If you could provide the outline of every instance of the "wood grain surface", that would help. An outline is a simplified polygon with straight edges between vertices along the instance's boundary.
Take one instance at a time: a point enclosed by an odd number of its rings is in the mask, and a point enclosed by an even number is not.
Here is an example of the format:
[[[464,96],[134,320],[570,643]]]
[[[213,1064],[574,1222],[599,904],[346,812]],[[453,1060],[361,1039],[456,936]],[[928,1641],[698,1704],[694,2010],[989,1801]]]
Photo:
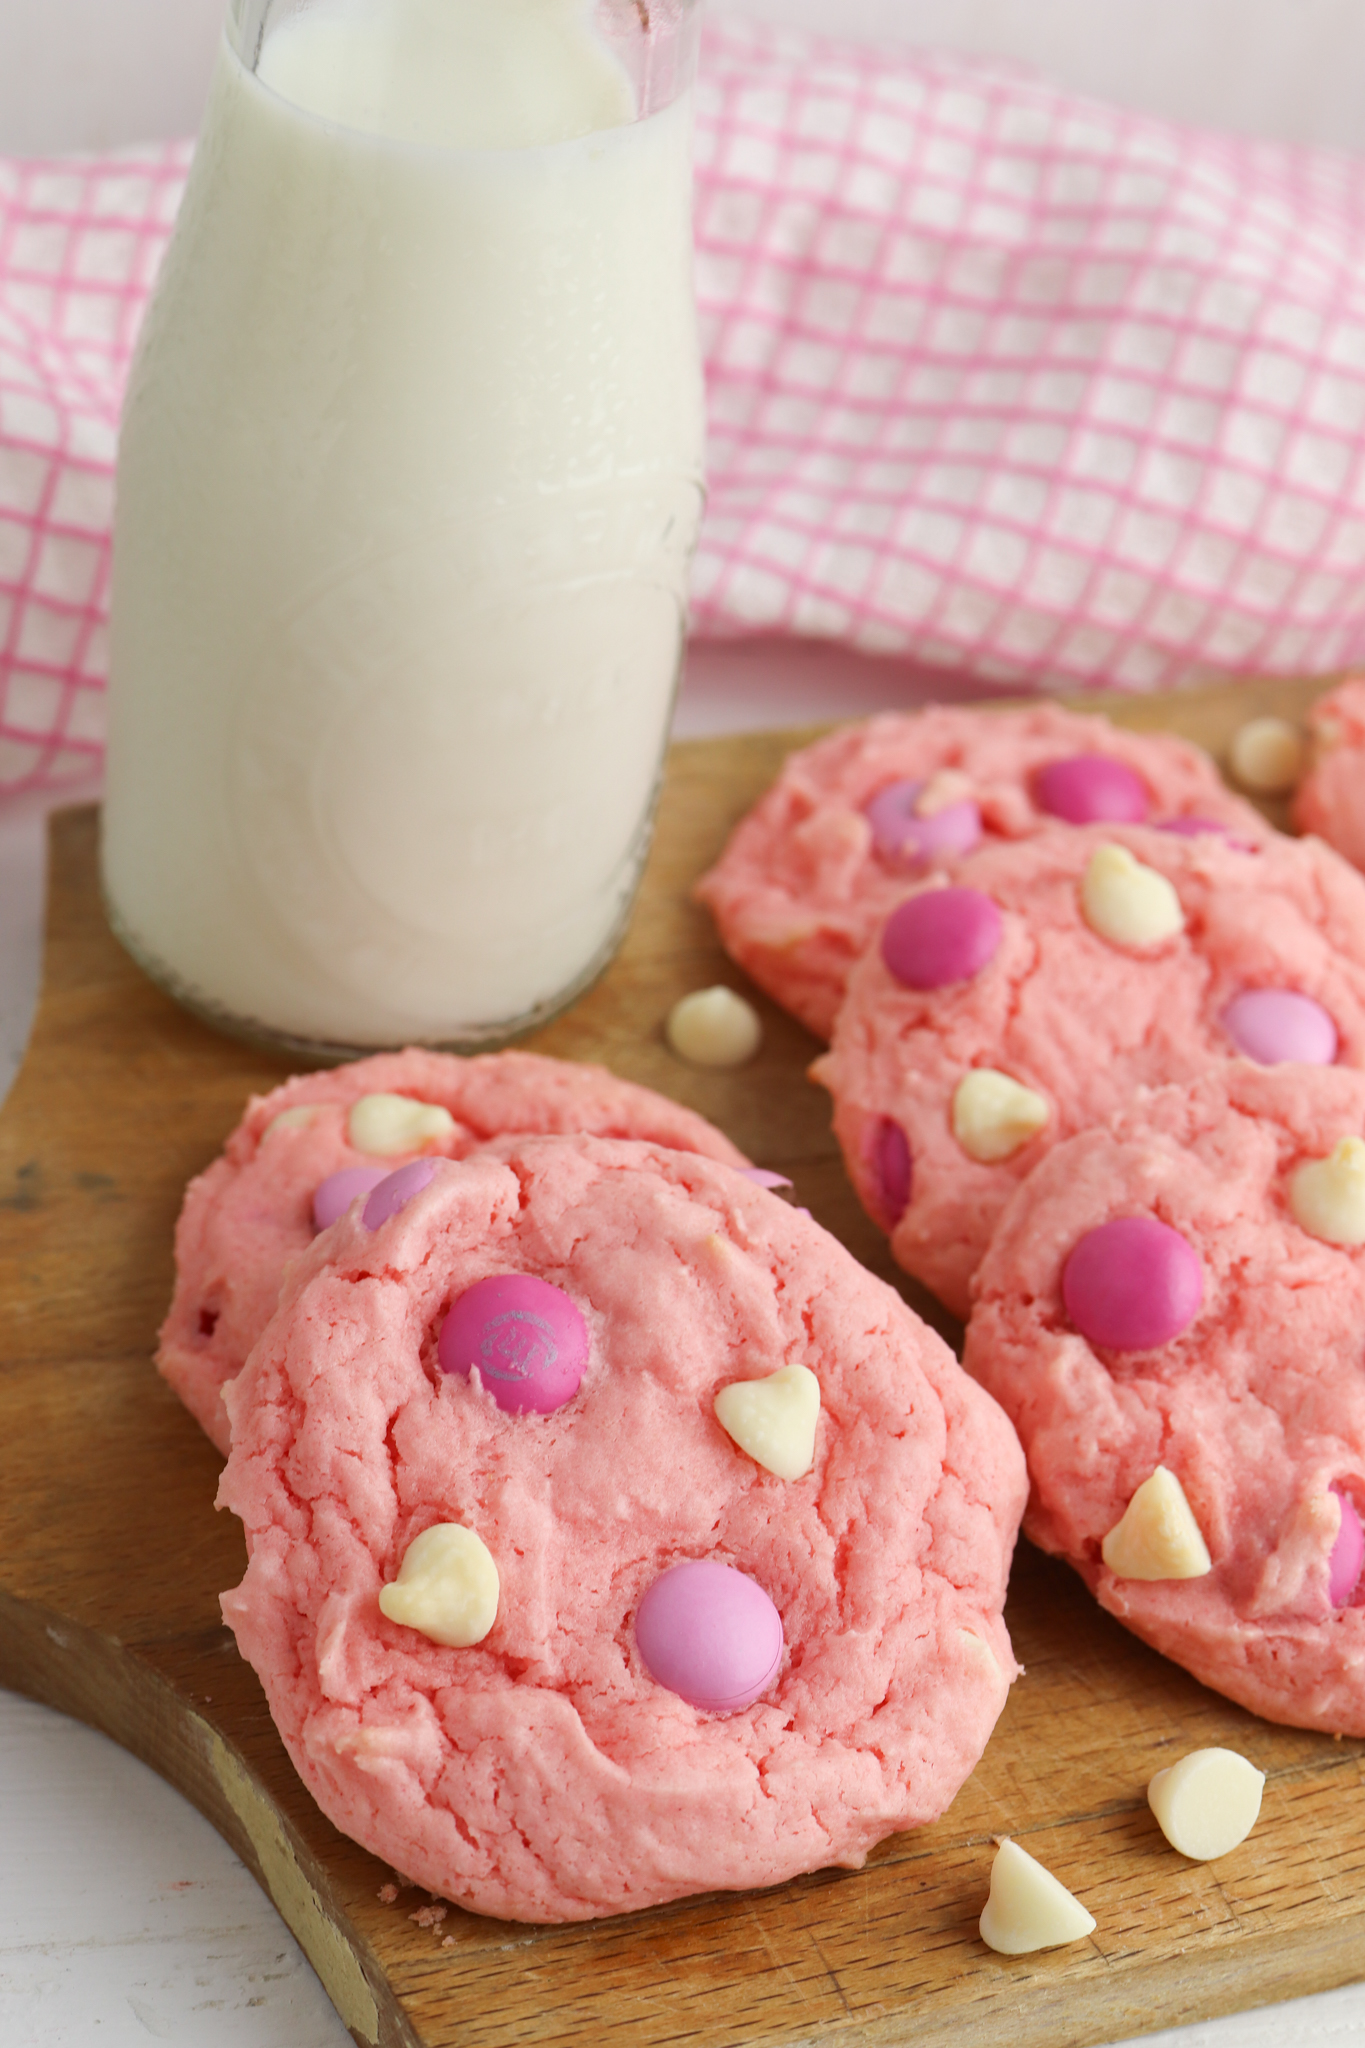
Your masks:
[[[184,1182],[214,1156],[249,1092],[275,1084],[284,1066],[210,1032],[148,984],[108,935],[97,896],[95,812],[76,810],[54,820],[45,984],[34,1037],[0,1130],[0,1681],[104,1728],[184,1790],[247,1858],[303,1945],[358,2042],[442,2047],[849,2048],[905,2042],[1076,2048],[1365,1976],[1365,1744],[1278,1729],[1226,1703],[1134,1640],[1094,1607],[1070,1571],[1020,1545],[1007,1617],[1025,1667],[982,1764],[941,1823],[886,1842],[860,1873],[824,1872],[767,1892],[703,1897],[628,1919],[541,1930],[482,1920],[453,1908],[433,1927],[412,1921],[426,1894],[379,1899],[390,1871],[335,1833],[301,1789],[217,1607],[245,1564],[239,1526],[213,1509],[218,1458],[149,1364],[171,1283],[171,1234]],[[684,1069],[664,1048],[660,1022],[678,994],[721,978],[743,986],[685,893],[795,736],[767,735],[674,748],[649,872],[624,950],[599,985],[530,1044],[563,1057],[597,1059],[708,1114],[756,1159],[793,1175],[799,1200],[951,1335],[953,1326],[890,1263],[841,1174],[823,1094],[803,1079],[815,1042],[760,997],[766,1044],[754,1064],[728,1075]],[[1235,1747],[1268,1773],[1262,1820],[1246,1845],[1211,1867],[1187,1863],[1166,1847],[1145,1804],[1146,1779],[1189,1748],[1215,1742]],[[1099,1923],[1090,1941],[1034,1958],[996,1958],[976,1938],[995,1834],[1014,1834],[1086,1902]],[[1105,707],[1132,726],[1172,725],[1221,753],[1236,724],[1255,710],[1301,711],[1309,686],[1272,685]]]

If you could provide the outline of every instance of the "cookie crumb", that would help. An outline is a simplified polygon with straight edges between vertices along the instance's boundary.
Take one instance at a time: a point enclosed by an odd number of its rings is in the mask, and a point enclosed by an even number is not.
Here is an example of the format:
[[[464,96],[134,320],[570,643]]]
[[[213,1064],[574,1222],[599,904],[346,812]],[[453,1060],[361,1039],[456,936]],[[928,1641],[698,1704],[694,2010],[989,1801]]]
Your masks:
[[[396,1884],[389,1882],[379,1888],[377,1896],[381,1902],[390,1905],[396,1902],[398,1897],[398,1888]]]
[[[433,1903],[420,1908],[408,1915],[409,1920],[420,1927],[431,1929],[438,1927],[447,1916],[448,1910],[446,1905]]]

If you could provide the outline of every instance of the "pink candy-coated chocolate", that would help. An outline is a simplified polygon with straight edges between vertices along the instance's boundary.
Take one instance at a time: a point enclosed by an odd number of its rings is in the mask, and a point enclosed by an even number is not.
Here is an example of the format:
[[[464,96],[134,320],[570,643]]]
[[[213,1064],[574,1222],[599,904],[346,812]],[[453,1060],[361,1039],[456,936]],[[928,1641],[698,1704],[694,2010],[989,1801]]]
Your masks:
[[[1066,822],[1078,825],[1099,822],[1144,823],[1150,814],[1150,794],[1141,777],[1124,763],[1105,755],[1083,755],[1048,763],[1034,776],[1033,793],[1040,809]]]
[[[312,1198],[312,1218],[315,1232],[320,1232],[342,1217],[358,1196],[367,1195],[390,1175],[387,1168],[362,1165],[342,1169],[329,1175],[318,1184]]]
[[[563,1290],[530,1274],[495,1275],[475,1283],[456,1298],[443,1324],[438,1342],[438,1356],[443,1372],[466,1376],[477,1364],[483,1384],[505,1412],[547,1414],[566,1404],[578,1390],[587,1362],[589,1347],[588,1329],[576,1304]]]
[[[763,1188],[770,1190],[793,1188],[793,1183],[790,1178],[770,1170],[757,1167],[746,1167],[738,1169],[742,1176]]]
[[[654,1580],[641,1599],[635,1618],[635,1640],[651,1677],[695,1707],[719,1714],[748,1706],[766,1690],[779,1670],[784,1644],[782,1619],[769,1596],[754,1580],[733,1567],[702,1558],[675,1565]]]
[[[427,1157],[411,1161],[391,1172],[376,1184],[366,1201],[361,1220],[368,1229],[375,1230],[397,1213],[418,1193],[428,1185],[441,1167],[442,1161]]]
[[[908,1141],[901,1126],[889,1117],[879,1117],[870,1125],[863,1151],[873,1180],[873,1205],[883,1225],[889,1231],[895,1227],[908,1204],[912,1183],[912,1164]]]
[[[1365,1561],[1365,1527],[1353,1500],[1342,1487],[1334,1485],[1331,1490],[1338,1498],[1341,1512],[1340,1525],[1329,1559],[1329,1596],[1334,1608],[1349,1604],[1358,1584]]]
[[[926,816],[920,816],[915,807],[927,784],[921,780],[899,780],[881,789],[864,807],[877,853],[885,860],[906,865],[921,865],[939,857],[952,857],[970,852],[983,838],[980,807],[970,798],[961,798]]]
[[[1181,1233],[1149,1216],[1125,1216],[1111,1221],[1083,1235],[1072,1251],[1063,1271],[1062,1290],[1067,1313],[1076,1330],[1094,1346],[1120,1351],[1145,1350],[1170,1342],[1194,1320],[1204,1296],[1202,1266],[1194,1247]]]
[[[1264,1066],[1287,1062],[1326,1066],[1336,1062],[1339,1042],[1336,1026],[1328,1012],[1312,998],[1294,990],[1269,988],[1244,991],[1227,1005],[1220,1020],[1239,1051]]]
[[[887,969],[905,987],[925,991],[972,978],[990,961],[998,949],[1003,933],[1002,919],[994,900],[980,891],[963,887],[929,888],[903,902],[890,914],[883,931],[880,951]]]

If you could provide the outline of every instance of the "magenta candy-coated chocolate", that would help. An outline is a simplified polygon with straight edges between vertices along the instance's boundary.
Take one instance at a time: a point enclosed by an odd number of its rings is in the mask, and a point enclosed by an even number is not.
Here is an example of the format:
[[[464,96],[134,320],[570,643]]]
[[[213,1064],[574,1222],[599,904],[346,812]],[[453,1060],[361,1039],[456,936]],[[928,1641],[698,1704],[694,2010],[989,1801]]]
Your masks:
[[[1329,1559],[1329,1596],[1334,1607],[1340,1607],[1349,1603],[1358,1584],[1365,1561],[1365,1527],[1353,1500],[1340,1486],[1334,1485],[1331,1490],[1339,1499],[1341,1514],[1340,1525]]]
[[[1318,1065],[1335,1063],[1339,1043],[1336,1025],[1328,1012],[1312,998],[1293,990],[1268,988],[1244,991],[1230,1002],[1222,1013],[1222,1024],[1240,1052],[1264,1066],[1288,1062]]]
[[[1126,1216],[1112,1220],[1082,1236],[1067,1259],[1061,1283],[1066,1310],[1076,1330],[1092,1344],[1112,1350],[1145,1350],[1170,1342],[1194,1320],[1203,1298],[1203,1269],[1195,1249],[1181,1233],[1150,1216]]]
[[[1220,822],[1200,817],[1186,816],[1160,822],[1156,828],[1166,833],[1189,838],[1212,834],[1220,837],[1229,848],[1243,853],[1254,854],[1260,850],[1253,842],[1238,835]]]
[[[780,1666],[784,1642],[781,1617],[769,1596],[752,1578],[730,1566],[706,1558],[674,1565],[653,1581],[641,1600],[635,1616],[635,1638],[641,1657],[653,1679],[695,1707],[719,1714],[747,1706],[768,1688]]]
[[[424,1157],[409,1162],[388,1174],[376,1184],[366,1201],[361,1220],[369,1230],[375,1230],[397,1213],[418,1193],[427,1186],[440,1169],[442,1162],[434,1158]]]
[[[454,1300],[437,1340],[439,1361],[444,1372],[466,1376],[476,1364],[485,1387],[505,1412],[549,1414],[569,1401],[578,1390],[588,1359],[589,1335],[584,1318],[568,1293],[534,1275],[496,1275],[477,1282]]]
[[[982,828],[980,809],[971,798],[960,799],[927,816],[920,816],[915,807],[926,786],[923,781],[901,780],[886,786],[864,806],[877,852],[887,860],[916,866],[940,857],[949,857],[969,852],[981,842]]]
[[[1142,823],[1149,817],[1150,795],[1141,777],[1127,765],[1104,755],[1084,755],[1048,763],[1034,778],[1034,796],[1041,810],[1064,821],[1078,825],[1096,822]]]
[[[782,1188],[790,1188],[794,1185],[790,1178],[770,1170],[757,1167],[739,1168],[741,1175],[763,1188],[771,1190]]]
[[[388,1169],[368,1164],[340,1170],[326,1177],[315,1189],[312,1201],[312,1218],[315,1232],[321,1232],[343,1215],[358,1196],[366,1195],[388,1177]]]
[[[887,1231],[895,1228],[908,1203],[912,1184],[912,1164],[908,1141],[901,1126],[888,1117],[878,1117],[871,1125],[864,1143],[864,1154],[873,1182],[873,1206]]]
[[[1004,928],[997,904],[981,891],[964,887],[929,888],[899,904],[887,920],[881,939],[882,958],[889,971],[904,987],[927,990],[972,978],[992,959],[1000,944]]]

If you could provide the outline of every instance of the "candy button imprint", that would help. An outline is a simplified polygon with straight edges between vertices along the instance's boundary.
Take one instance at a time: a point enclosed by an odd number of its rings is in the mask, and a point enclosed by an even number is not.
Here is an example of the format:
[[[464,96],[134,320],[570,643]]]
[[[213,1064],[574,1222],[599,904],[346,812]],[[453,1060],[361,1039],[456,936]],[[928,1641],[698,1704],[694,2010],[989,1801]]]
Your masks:
[[[1265,1066],[1289,1062],[1316,1065],[1334,1064],[1339,1048],[1338,1031],[1329,1013],[1314,999],[1295,990],[1266,988],[1243,991],[1226,1006],[1220,1020],[1239,1052]]]
[[[563,1406],[577,1393],[587,1362],[589,1346],[588,1328],[577,1306],[566,1292],[532,1274],[492,1275],[475,1283],[457,1297],[443,1323],[438,1342],[438,1358],[443,1372],[465,1376],[477,1365],[485,1388],[504,1412],[548,1414]]]
[[[1065,822],[1079,825],[1102,822],[1144,823],[1150,814],[1150,795],[1141,777],[1127,765],[1108,756],[1092,755],[1053,761],[1037,772],[1032,786],[1039,809]]]
[[[1167,1840],[1177,1851],[1193,1860],[1208,1861],[1226,1854],[1247,1838],[1259,1815],[1265,1776],[1237,1752],[1213,1746],[1191,1752],[1174,1765],[1157,1772],[1148,1785],[1148,1802]]]
[[[643,1662],[654,1680],[692,1705],[709,1712],[734,1712],[752,1703],[769,1687],[777,1673],[784,1649],[781,1616],[765,1591],[749,1576],[716,1560],[700,1559],[674,1565],[654,1580],[642,1597],[635,1618],[635,1639]]]
[[[315,1232],[321,1232],[341,1217],[359,1196],[367,1195],[388,1177],[387,1169],[375,1166],[357,1166],[343,1169],[326,1177],[315,1189],[312,1200],[312,1219]]]
[[[1185,919],[1178,894],[1168,879],[1151,867],[1137,860],[1127,848],[1107,843],[1094,849],[1081,882],[1081,909],[1086,922],[1097,935],[1115,945],[1127,948],[1149,947],[1174,936],[1184,929]]]
[[[418,1630],[439,1645],[455,1648],[469,1647],[485,1639],[496,1620],[500,1587],[496,1564],[478,1533],[458,1523],[443,1523],[428,1528],[407,1547],[397,1579],[380,1589],[379,1606],[388,1620]]]
[[[981,891],[965,887],[928,888],[900,903],[887,920],[882,933],[881,956],[889,971],[904,987],[928,991],[972,978],[986,966],[998,950],[1003,934],[1003,924],[997,904]]]
[[[1206,1543],[1177,1476],[1161,1465],[1136,1490],[1122,1518],[1103,1539],[1101,1549],[1104,1563],[1117,1578],[1146,1581],[1181,1580],[1204,1576],[1213,1568]]]
[[[981,1068],[969,1071],[956,1086],[952,1102],[952,1126],[955,1139],[967,1156],[981,1163],[995,1163],[1011,1157],[1045,1127],[1051,1114],[1045,1097],[995,1069]]]
[[[1097,1923],[1094,1918],[1052,1873],[1007,1836],[1000,1839],[992,1867],[989,1896],[978,1925],[982,1941],[998,1954],[1019,1955],[1070,1943],[1092,1933]]]
[[[1365,1140],[1350,1135],[1339,1140],[1328,1157],[1306,1162],[1293,1173],[1289,1187],[1289,1207],[1296,1222],[1309,1234],[1325,1242],[1351,1247],[1365,1243]]]
[[[1062,1291],[1067,1313],[1078,1332],[1094,1345],[1118,1351],[1146,1350],[1172,1341],[1195,1319],[1203,1298],[1203,1269],[1196,1250],[1182,1234],[1151,1216],[1128,1216],[1111,1220],[1084,1235],[1070,1253],[1062,1274]]]
[[[757,1379],[734,1382],[722,1389],[713,1402],[716,1417],[735,1443],[766,1470],[785,1480],[795,1480],[805,1475],[813,1464],[821,1394],[815,1374],[797,1362]]]
[[[456,1129],[454,1118],[446,1108],[393,1093],[375,1093],[360,1098],[352,1105],[348,1118],[348,1139],[355,1149],[378,1157],[393,1157],[445,1141]]]
[[[683,996],[670,1010],[664,1031],[669,1045],[678,1056],[695,1065],[723,1068],[743,1064],[757,1052],[762,1036],[760,1020],[752,1005],[736,992],[721,984]]]

